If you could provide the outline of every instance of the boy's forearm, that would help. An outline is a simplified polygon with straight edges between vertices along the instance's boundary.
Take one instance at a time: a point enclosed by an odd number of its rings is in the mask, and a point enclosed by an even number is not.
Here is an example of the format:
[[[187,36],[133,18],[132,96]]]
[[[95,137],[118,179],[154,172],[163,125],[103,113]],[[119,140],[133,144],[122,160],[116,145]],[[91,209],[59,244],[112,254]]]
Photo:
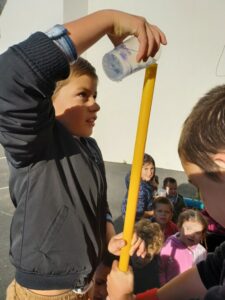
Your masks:
[[[103,36],[107,34],[114,45],[120,44],[127,36],[132,35],[136,36],[140,43],[136,59],[139,61],[155,54],[158,50],[161,44],[166,45],[167,42],[164,33],[157,27],[148,23],[145,18],[120,11],[107,9],[95,12],[77,20],[64,24],[69,33],[70,37],[76,48],[78,55],[79,55],[95,43]]]
[[[68,31],[73,42],[76,46],[76,49],[79,56],[82,53],[91,46],[103,36],[106,34],[111,32],[113,27],[113,10],[102,10],[97,12],[96,12],[86,16],[74,21],[64,24]]]
[[[206,292],[207,291],[200,278],[198,271],[196,267],[193,268],[181,274],[170,281],[162,287],[157,291],[157,296],[159,300],[198,300],[204,299]]]

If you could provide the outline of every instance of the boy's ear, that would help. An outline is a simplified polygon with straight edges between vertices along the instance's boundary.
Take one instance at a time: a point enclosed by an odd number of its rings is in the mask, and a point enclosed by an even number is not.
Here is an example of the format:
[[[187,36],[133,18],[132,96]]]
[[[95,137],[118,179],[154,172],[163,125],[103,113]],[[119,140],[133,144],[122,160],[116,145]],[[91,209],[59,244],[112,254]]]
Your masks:
[[[220,168],[225,169],[225,153],[216,153],[218,154],[214,155],[213,160]]]

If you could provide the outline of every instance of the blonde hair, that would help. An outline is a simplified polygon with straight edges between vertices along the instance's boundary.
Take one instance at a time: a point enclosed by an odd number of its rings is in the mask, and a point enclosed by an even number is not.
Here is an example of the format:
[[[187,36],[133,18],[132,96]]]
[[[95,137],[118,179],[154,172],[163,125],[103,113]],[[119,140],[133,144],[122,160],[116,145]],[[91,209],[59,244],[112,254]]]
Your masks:
[[[152,255],[152,253],[157,254],[159,253],[163,244],[164,240],[164,235],[161,229],[159,224],[143,218],[144,219],[139,220],[135,225],[135,230],[138,236],[142,238],[145,242],[147,250],[147,254],[146,257],[150,260],[152,259],[154,255]]]
[[[58,93],[60,89],[66,85],[73,77],[79,77],[85,75],[89,76],[92,78],[97,80],[98,82],[98,77],[96,71],[96,70],[92,65],[92,64],[85,59],[81,57],[79,57],[74,64],[70,66],[70,73],[68,77],[64,80],[58,81],[56,84],[56,85],[52,98],[52,100],[53,102]]]

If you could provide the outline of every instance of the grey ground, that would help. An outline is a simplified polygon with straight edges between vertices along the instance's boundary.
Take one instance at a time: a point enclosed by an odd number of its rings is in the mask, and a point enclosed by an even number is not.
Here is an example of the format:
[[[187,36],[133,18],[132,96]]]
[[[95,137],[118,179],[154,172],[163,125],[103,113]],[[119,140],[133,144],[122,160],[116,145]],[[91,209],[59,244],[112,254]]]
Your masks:
[[[0,300],[5,300],[5,292],[8,285],[13,278],[14,274],[14,269],[9,260],[9,232],[11,220],[13,215],[14,209],[9,196],[8,185],[8,169],[7,164],[2,147],[0,145]],[[108,185],[108,199],[112,214],[113,214],[115,225],[117,232],[121,231],[123,226],[120,211],[121,202],[125,193],[125,189],[124,178],[130,168],[131,165],[106,162],[106,170]],[[172,176],[176,178],[178,182],[180,192],[185,196],[190,197],[195,197],[196,191],[194,187],[187,183],[186,175],[182,172],[163,169],[157,169],[157,174],[159,177],[160,185],[165,176]]]

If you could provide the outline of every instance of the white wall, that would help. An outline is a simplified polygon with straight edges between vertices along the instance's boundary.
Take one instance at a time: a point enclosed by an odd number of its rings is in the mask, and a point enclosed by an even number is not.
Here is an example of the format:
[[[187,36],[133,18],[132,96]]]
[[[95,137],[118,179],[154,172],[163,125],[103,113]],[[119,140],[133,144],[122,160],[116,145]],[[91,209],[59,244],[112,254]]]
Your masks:
[[[225,0],[219,0],[215,1],[209,0],[112,0],[105,1],[101,0],[50,0],[46,1],[42,0],[37,1],[25,0],[8,0],[3,13],[0,17],[0,53],[11,45],[23,39],[36,30],[46,30],[54,24],[70,20],[85,15],[87,8],[90,13],[96,10],[107,8],[113,8],[144,16],[151,22],[156,24],[166,32],[168,40],[168,46],[163,48],[162,55],[159,61],[159,65],[149,129],[146,151],[153,155],[159,168],[182,170],[177,153],[177,145],[182,123],[193,105],[202,94],[215,85],[223,83],[225,78],[216,76],[216,68],[219,57],[225,44],[224,14],[225,8]],[[119,83],[115,83],[106,78],[101,66],[102,56],[113,47],[108,39],[104,38],[87,52],[87,58],[96,66],[100,79],[98,100],[102,109],[99,115],[94,135],[100,145],[105,160],[115,162],[132,162],[133,151],[139,107],[142,91],[144,71],[139,72],[125,79]],[[224,64],[220,65],[219,73],[225,76],[225,59],[223,59]]]
[[[64,9],[63,10],[63,18],[64,22],[68,22],[81,17],[87,15],[88,11],[88,0],[63,0]]]
[[[216,66],[220,55],[225,44],[224,14],[225,8],[225,0],[214,1],[208,0],[126,0],[122,1],[118,0],[108,1],[96,0],[89,2],[89,12],[106,8],[112,8],[126,11],[135,14],[142,15],[148,19],[150,23],[155,23],[166,33],[168,40],[168,46],[163,48],[159,64],[152,111],[150,121],[148,138],[145,150],[154,156],[158,167],[177,170],[182,170],[177,153],[177,146],[182,123],[199,97],[213,86],[224,83],[225,78],[216,76]],[[143,83],[144,71],[135,74],[119,83],[115,83],[107,79],[101,68],[101,61],[103,54],[112,48],[110,42],[105,38],[88,51],[88,59],[97,67],[100,79],[99,95],[98,99],[102,109],[100,113],[94,135],[99,143],[106,161],[128,162],[132,161],[134,141],[136,132],[137,118]],[[225,76],[225,63],[219,70]]]
[[[46,1],[42,0],[35,1],[25,0],[7,0],[4,10],[0,18],[0,29],[1,33],[0,44],[0,52],[2,52],[6,49],[11,45],[24,39],[32,33],[38,30],[45,30],[49,28],[56,23],[62,23],[63,19],[63,0],[50,0]]]

